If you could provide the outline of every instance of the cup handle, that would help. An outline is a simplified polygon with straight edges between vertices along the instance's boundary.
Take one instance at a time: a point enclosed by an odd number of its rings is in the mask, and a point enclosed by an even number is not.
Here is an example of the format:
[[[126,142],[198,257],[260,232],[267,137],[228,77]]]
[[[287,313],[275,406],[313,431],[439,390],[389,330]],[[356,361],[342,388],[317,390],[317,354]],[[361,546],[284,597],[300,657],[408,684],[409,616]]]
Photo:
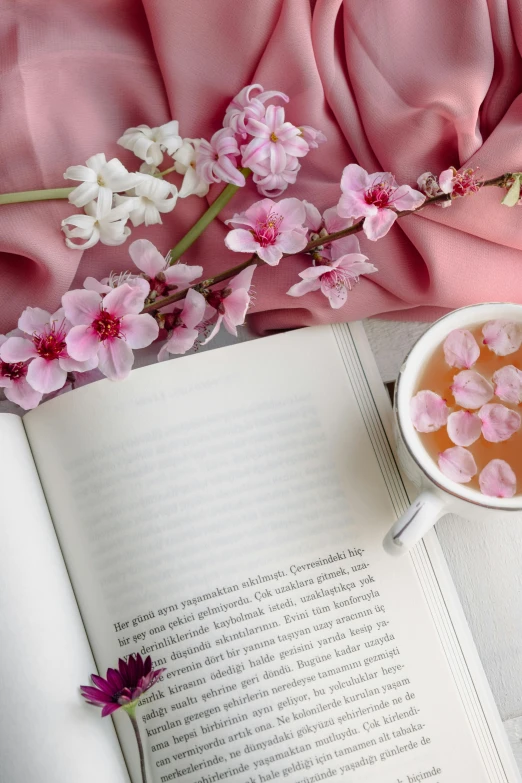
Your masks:
[[[386,552],[394,556],[401,555],[409,551],[437,521],[445,513],[446,501],[430,491],[423,491],[402,516],[397,520],[384,539],[383,545]]]

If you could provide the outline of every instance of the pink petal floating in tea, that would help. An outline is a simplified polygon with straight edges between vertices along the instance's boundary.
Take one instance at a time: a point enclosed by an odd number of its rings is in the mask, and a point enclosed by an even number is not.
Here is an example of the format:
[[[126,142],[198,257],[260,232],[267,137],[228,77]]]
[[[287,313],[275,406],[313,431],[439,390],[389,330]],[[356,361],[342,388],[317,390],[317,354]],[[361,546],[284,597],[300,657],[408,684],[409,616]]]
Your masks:
[[[455,446],[446,450],[439,454],[438,463],[440,469],[445,476],[458,483],[468,483],[477,472],[477,467],[473,455],[466,449],[459,446]]]
[[[450,440],[458,446],[469,446],[475,442],[481,435],[482,422],[478,415],[466,410],[462,410],[450,414],[447,423],[447,430]]]
[[[514,433],[518,431],[521,425],[521,416],[515,411],[501,404],[492,403],[484,405],[480,410],[478,414],[482,422],[482,433],[485,440],[495,443],[504,441],[509,439]]]
[[[477,372],[469,370],[464,370],[456,375],[450,388],[457,404],[467,409],[475,409],[479,408],[490,400],[494,394],[494,390],[492,384],[485,378]]]
[[[480,356],[480,348],[471,332],[467,330],[458,329],[450,332],[443,344],[444,353],[447,364],[453,367],[469,369],[473,366]]]
[[[445,425],[449,414],[449,410],[444,399],[434,392],[427,390],[421,390],[411,399],[410,406],[410,413],[413,424],[417,431],[427,433],[436,431]]]
[[[508,365],[496,371],[493,376],[493,380],[495,387],[495,395],[505,402],[509,402],[517,404],[522,402],[522,373],[519,369],[512,365]]]
[[[481,472],[479,476],[479,482],[482,493],[489,496],[501,498],[509,498],[514,496],[516,492],[516,476],[509,464],[503,460],[498,459],[494,459],[487,464]]]
[[[522,343],[522,324],[511,322],[504,320],[494,320],[486,323],[482,330],[484,336],[483,343],[496,354],[500,356],[505,356],[515,352],[519,349]]]

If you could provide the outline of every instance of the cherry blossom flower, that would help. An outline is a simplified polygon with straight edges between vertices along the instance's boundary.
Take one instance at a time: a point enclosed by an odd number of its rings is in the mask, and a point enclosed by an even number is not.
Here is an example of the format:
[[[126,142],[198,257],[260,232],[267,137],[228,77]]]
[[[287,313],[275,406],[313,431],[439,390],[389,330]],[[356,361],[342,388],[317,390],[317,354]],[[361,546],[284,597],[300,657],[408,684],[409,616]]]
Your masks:
[[[29,410],[37,407],[41,400],[43,395],[31,387],[27,380],[28,362],[18,362],[12,363],[4,361],[1,357],[2,348],[5,343],[14,333],[10,333],[7,335],[0,335],[0,387],[4,389],[5,397],[10,401],[18,405],[25,410]]]
[[[478,415],[482,422],[482,435],[486,441],[495,443],[502,442],[509,439],[512,435],[520,429],[521,423],[521,417],[519,413],[501,404],[493,403],[483,405],[479,411]]]
[[[386,235],[397,218],[397,210],[413,210],[420,206],[425,200],[425,196],[407,185],[399,186],[390,172],[377,172],[369,175],[360,165],[350,164],[344,169],[341,181],[341,189],[343,193],[339,201],[337,209],[340,217],[364,218],[363,229],[368,239],[373,241],[381,238]]]
[[[131,222],[136,227],[143,224],[147,225],[162,224],[161,213],[169,213],[174,209],[178,196],[178,192],[176,186],[166,181],[147,174],[139,174],[134,187],[126,196],[115,196],[116,205],[127,205]]]
[[[178,194],[180,198],[184,198],[190,195],[205,196],[209,190],[209,183],[204,180],[196,171],[196,162],[201,139],[187,139],[183,140],[182,146],[173,154],[175,171],[183,176],[183,182]]]
[[[505,356],[515,352],[519,349],[522,343],[522,324],[503,320],[494,320],[486,323],[483,327],[482,332],[484,337],[483,342],[492,351],[497,355],[501,356]]]
[[[264,162],[256,164],[253,170],[253,180],[256,185],[259,192],[268,197],[278,197],[286,190],[289,184],[294,184],[301,166],[297,158],[287,155],[286,166],[284,170],[278,173],[272,173],[270,166],[270,160],[267,158]]]
[[[253,265],[248,267],[231,279],[226,287],[220,291],[211,291],[206,298],[208,304],[217,314],[217,320],[212,331],[204,344],[208,343],[218,332],[222,323],[230,334],[237,336],[237,327],[244,323],[251,298],[250,291],[252,277],[257,265]]]
[[[286,102],[290,101],[287,95],[278,91],[264,91],[262,86],[258,84],[253,84],[245,87],[235,96],[227,107],[223,123],[223,127],[230,127],[233,131],[244,139],[248,136],[246,125],[249,119],[263,120],[266,109],[264,105],[266,101],[275,98],[279,98]],[[258,91],[257,95],[253,94]]]
[[[449,366],[459,368],[470,369],[476,362],[480,355],[480,349],[474,337],[470,331],[463,329],[456,329],[449,333],[443,344],[443,348],[446,362]]]
[[[319,130],[307,125],[298,126],[301,134],[304,139],[308,145],[310,150],[318,148],[320,144],[325,143],[327,140],[326,136]]]
[[[247,132],[255,137],[242,149],[242,165],[251,168],[255,173],[257,165],[265,161],[269,163],[271,173],[276,174],[283,172],[287,166],[287,155],[296,158],[305,156],[309,151],[310,147],[301,134],[301,130],[285,120],[284,108],[271,105],[266,108],[265,116],[261,119],[249,119],[246,125]]]
[[[332,308],[337,309],[343,306],[346,301],[348,293],[359,280],[360,275],[367,274],[378,271],[374,265],[368,262],[367,257],[359,253],[355,252],[341,255],[337,258],[322,264],[311,266],[299,273],[303,281],[293,285],[287,292],[288,295],[296,297],[304,295],[310,292],[320,290],[323,295],[327,297]],[[331,252],[336,255],[334,242],[334,248]]]
[[[95,201],[85,205],[85,214],[74,215],[62,221],[61,226],[66,236],[66,244],[68,248],[84,250],[94,246],[98,241],[106,245],[115,246],[123,244],[130,234],[130,230],[126,225],[129,215],[128,199],[124,199],[124,203],[111,209],[104,209],[100,203]],[[84,240],[82,244],[71,240]],[[72,230],[69,226],[73,226]]]
[[[495,395],[504,401],[516,404],[522,403],[522,371],[511,364],[501,368],[494,373],[493,379]]]
[[[183,288],[187,286],[194,280],[203,274],[203,266],[191,266],[181,263],[170,265],[155,246],[149,240],[141,239],[133,242],[129,247],[129,253],[134,263],[144,274],[145,279],[151,292],[156,296],[166,296],[172,291],[180,287]]]
[[[242,172],[237,168],[237,159],[240,151],[232,128],[223,128],[214,133],[210,141],[201,138],[196,157],[196,174],[207,183],[218,183],[223,181],[241,187],[245,185],[245,178]]]
[[[429,390],[421,390],[410,400],[410,413],[413,425],[418,432],[434,432],[445,426],[450,412],[445,400],[437,394]]]
[[[83,372],[93,369],[97,364],[96,360],[77,361],[71,358],[67,351],[66,337],[71,325],[65,319],[64,309],[60,309],[53,314],[39,308],[27,307],[18,320],[18,330],[31,337],[19,336],[9,337],[0,348],[0,357],[4,362],[15,363],[29,362],[26,375],[27,382],[37,391],[44,394],[58,390],[64,385],[68,372],[73,371]]]
[[[438,460],[438,464],[441,471],[447,478],[458,483],[468,483],[471,479],[478,471],[476,463],[472,454],[466,449],[460,446],[456,446],[450,448],[439,454]]]
[[[481,435],[482,422],[478,415],[466,410],[460,410],[450,414],[447,421],[447,432],[451,441],[457,445],[466,447],[472,445]]]
[[[443,192],[440,187],[437,177],[431,172],[425,172],[417,178],[417,184],[420,191],[425,194],[429,199],[442,194]],[[446,199],[435,202],[436,206],[443,207],[450,207],[452,203],[451,197],[450,199]]]
[[[462,172],[458,172],[453,166],[439,174],[439,185],[442,191],[447,194],[451,194],[452,198],[466,195],[477,192],[481,186],[475,177],[473,168],[467,169]]]
[[[97,292],[103,296],[108,293],[113,289],[118,287],[126,283],[132,286],[136,286],[141,289],[146,299],[150,290],[150,286],[146,279],[141,276],[133,274],[127,271],[118,273],[112,272],[109,276],[99,281],[92,277],[87,277],[83,284],[83,288]]]
[[[83,182],[72,191],[68,198],[69,202],[78,207],[83,207],[90,202],[97,199],[103,212],[109,211],[112,205],[112,199],[113,193],[126,191],[135,184],[137,175],[129,172],[118,159],[114,158],[107,162],[105,153],[98,153],[87,160],[85,166],[81,165],[67,167],[63,178]]]
[[[457,404],[467,409],[475,409],[479,408],[490,401],[494,394],[494,390],[492,384],[480,374],[471,370],[464,370],[453,377],[453,383],[450,387]]]
[[[493,459],[483,469],[479,475],[479,483],[481,491],[484,495],[500,498],[510,498],[514,496],[516,492],[516,475],[510,466],[506,461],[499,459]]]
[[[132,151],[135,155],[146,163],[158,166],[163,162],[163,150],[172,156],[181,145],[183,141],[179,135],[179,125],[177,121],[173,120],[161,126],[152,128],[146,125],[140,125],[126,130],[122,137],[118,140],[118,144],[127,149]]]
[[[173,305],[163,308],[161,312],[165,314],[164,327],[169,333],[169,338],[158,354],[158,360],[161,361],[167,358],[169,354],[184,354],[192,348],[199,334],[197,327],[203,320],[207,304],[202,294],[190,288],[184,302],[180,303],[181,307]]]
[[[256,253],[266,263],[273,266],[278,264],[284,253],[293,254],[305,249],[307,242],[305,223],[305,210],[301,201],[295,198],[284,199],[277,203],[267,198],[250,206],[245,212],[234,215],[226,224],[237,226],[226,235],[225,243],[228,248],[236,252]]]
[[[70,356],[79,361],[88,361],[97,357],[99,369],[111,380],[120,380],[128,376],[132,367],[134,358],[132,349],[147,347],[157,338],[159,330],[158,324],[152,316],[140,313],[144,305],[145,297],[141,288],[124,284],[106,294],[104,298],[97,292],[86,290],[76,290],[67,292],[61,297],[66,317],[73,325],[66,337],[67,350]]]
[[[81,693],[88,703],[102,708],[101,716],[106,717],[121,708],[128,710],[133,710],[143,694],[155,685],[166,668],[153,670],[150,655],[144,661],[139,653],[129,656],[127,662],[119,658],[118,669],[108,668],[105,679],[95,674],[91,675],[93,686],[81,686]]]

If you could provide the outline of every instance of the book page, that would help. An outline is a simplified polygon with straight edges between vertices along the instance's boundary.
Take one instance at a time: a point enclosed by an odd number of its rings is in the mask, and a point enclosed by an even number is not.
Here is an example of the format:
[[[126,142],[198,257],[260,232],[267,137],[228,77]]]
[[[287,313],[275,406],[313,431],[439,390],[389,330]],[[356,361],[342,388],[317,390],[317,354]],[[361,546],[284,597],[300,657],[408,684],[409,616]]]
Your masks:
[[[336,778],[356,783],[481,783],[510,780],[501,771],[494,777],[471,727],[411,558],[392,559],[382,550],[382,538],[397,514],[397,504],[376,454],[354,385],[359,382],[341,357],[333,329],[321,326],[137,370],[125,384],[98,383],[41,406],[26,417],[26,427],[98,665],[102,668],[115,664],[118,656],[140,651],[168,670],[139,710],[153,781],[264,783],[276,779],[308,783]],[[132,735],[123,715],[116,724],[135,783],[140,773]]]
[[[11,414],[1,414],[0,419],[0,656],[1,688],[0,732],[0,779],[8,783],[126,783],[129,779],[114,728],[85,707],[79,693],[79,687],[95,669],[89,645],[41,488],[21,419]]]

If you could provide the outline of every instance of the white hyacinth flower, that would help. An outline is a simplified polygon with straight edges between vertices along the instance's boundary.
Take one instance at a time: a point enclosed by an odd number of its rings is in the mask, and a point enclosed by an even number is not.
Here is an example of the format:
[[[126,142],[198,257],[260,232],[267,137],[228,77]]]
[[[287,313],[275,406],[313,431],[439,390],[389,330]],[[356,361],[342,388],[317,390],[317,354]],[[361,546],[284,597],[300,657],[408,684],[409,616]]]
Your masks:
[[[196,172],[196,158],[201,139],[190,139],[186,138],[183,142],[179,149],[173,154],[175,172],[184,175],[182,186],[179,192],[179,197],[184,198],[190,195],[205,196],[209,190],[209,184],[204,181]]]
[[[134,188],[130,191],[128,196],[115,196],[116,204],[123,206],[127,205],[131,222],[135,227],[144,224],[148,226],[162,223],[161,213],[169,213],[174,209],[178,196],[177,188],[166,181],[146,174],[141,174]]]
[[[93,201],[85,206],[85,214],[74,215],[62,221],[61,226],[66,236],[65,242],[68,248],[85,250],[93,246],[99,241],[103,244],[114,246],[123,244],[126,240],[130,233],[130,229],[126,225],[129,215],[129,208],[128,204],[122,204],[114,208],[104,209],[100,202]],[[81,243],[72,241],[74,239],[85,240]]]
[[[104,153],[98,153],[87,160],[85,165],[68,166],[63,178],[78,181],[82,183],[69,194],[69,202],[78,207],[83,207],[97,198],[103,215],[112,205],[113,192],[124,192],[135,185],[136,175],[128,172],[122,163],[116,158],[107,161]]]
[[[163,150],[172,156],[183,142],[179,134],[179,122],[174,120],[161,126],[153,128],[143,125],[127,129],[119,140],[118,144],[131,151],[139,158],[148,164],[159,166],[163,159]]]

